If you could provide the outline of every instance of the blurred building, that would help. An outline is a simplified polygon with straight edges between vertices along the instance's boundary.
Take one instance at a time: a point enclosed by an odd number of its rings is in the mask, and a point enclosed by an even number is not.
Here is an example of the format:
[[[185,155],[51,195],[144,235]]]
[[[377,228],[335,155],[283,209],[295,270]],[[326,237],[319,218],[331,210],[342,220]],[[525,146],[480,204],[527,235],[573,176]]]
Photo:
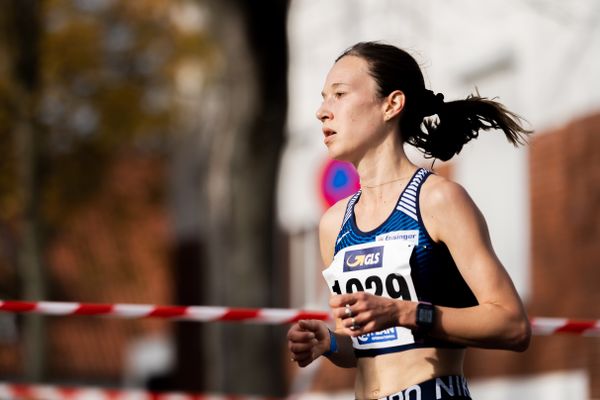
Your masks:
[[[288,20],[290,48],[288,142],[280,172],[279,221],[290,237],[290,300],[294,307],[326,307],[327,290],[322,281],[316,229],[323,207],[318,184],[319,174],[327,160],[319,123],[314,115],[321,101],[320,93],[327,72],[340,52],[358,41],[381,40],[407,49],[421,64],[429,89],[444,93],[446,100],[460,99],[478,90],[482,96],[496,97],[510,109],[524,117],[536,132],[528,147],[515,149],[500,135],[485,134],[465,147],[459,156],[444,165],[436,163],[436,168],[465,186],[486,217],[496,251],[506,267],[532,316],[600,319],[600,269],[600,77],[600,2],[583,0],[566,3],[554,0],[500,1],[477,2],[468,0],[442,1],[341,0],[324,2],[305,0],[292,2]],[[599,339],[572,337],[534,337],[530,350],[522,354],[495,351],[469,350],[466,369],[476,398],[485,400],[505,398],[584,399],[600,397]],[[293,391],[351,391],[352,373],[331,366],[328,360],[294,374]],[[415,150],[407,149],[415,162],[430,168],[432,160],[424,161]]]

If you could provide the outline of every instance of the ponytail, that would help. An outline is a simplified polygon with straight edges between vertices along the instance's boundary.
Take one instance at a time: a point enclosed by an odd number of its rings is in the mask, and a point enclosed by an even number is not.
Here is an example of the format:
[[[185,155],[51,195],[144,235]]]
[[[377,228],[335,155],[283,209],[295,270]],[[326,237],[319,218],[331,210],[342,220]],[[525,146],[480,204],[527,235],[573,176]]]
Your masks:
[[[421,70],[415,59],[405,51],[394,46],[376,42],[360,42],[343,52],[335,61],[349,55],[360,57],[368,62],[370,74],[377,83],[379,96],[384,97],[396,90],[401,90],[406,96],[405,107],[400,116],[400,129],[403,141],[412,144],[425,153],[426,157],[446,161],[460,152],[464,144],[477,137],[481,130],[499,129],[503,131],[508,141],[516,145],[525,144],[527,135],[533,132],[522,128],[520,117],[506,109],[501,103],[476,95],[472,95],[463,100],[444,102],[444,96],[425,89],[425,84]]]
[[[444,102],[442,93],[435,94],[427,89],[423,95],[411,103],[407,98],[407,106],[400,122],[403,140],[418,148],[429,158],[437,158],[445,162],[460,152],[464,145],[472,139],[477,138],[481,130],[499,129],[503,131],[508,141],[516,146],[525,144],[527,136],[533,132],[522,127],[520,116],[508,110],[499,102],[475,95],[471,95],[464,100]]]

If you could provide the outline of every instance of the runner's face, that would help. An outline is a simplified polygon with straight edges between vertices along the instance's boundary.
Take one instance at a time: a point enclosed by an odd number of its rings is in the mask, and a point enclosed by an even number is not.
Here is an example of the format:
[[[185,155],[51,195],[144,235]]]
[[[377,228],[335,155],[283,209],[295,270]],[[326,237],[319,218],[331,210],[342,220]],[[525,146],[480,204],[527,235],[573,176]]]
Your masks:
[[[368,64],[364,59],[354,56],[345,56],[334,64],[326,78],[322,93],[323,101],[316,114],[318,119],[322,122],[322,129],[324,136],[324,142],[328,148],[329,157],[356,163],[374,143],[377,143],[377,137],[382,135],[384,123],[384,100],[378,96],[376,82],[368,71]]]

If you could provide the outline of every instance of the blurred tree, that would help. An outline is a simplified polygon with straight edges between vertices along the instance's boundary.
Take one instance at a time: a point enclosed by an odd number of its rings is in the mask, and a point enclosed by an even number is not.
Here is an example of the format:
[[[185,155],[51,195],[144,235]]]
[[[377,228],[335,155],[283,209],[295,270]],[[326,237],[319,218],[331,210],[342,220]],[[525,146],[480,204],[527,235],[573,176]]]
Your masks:
[[[18,272],[22,287],[24,298],[34,301],[43,299],[45,295],[45,282],[41,260],[40,205],[39,185],[40,179],[40,150],[38,144],[42,133],[35,114],[39,95],[39,61],[40,13],[39,2],[35,0],[12,0],[5,3],[5,12],[2,25],[8,39],[6,44],[11,80],[15,84],[8,85],[14,96],[7,96],[13,115],[12,121],[7,121],[12,132],[11,143],[16,151],[14,175],[14,192],[10,195],[17,197],[21,205],[19,210],[13,209],[21,214],[18,259]],[[28,379],[38,381],[45,375],[45,336],[44,321],[42,317],[30,315],[25,318],[24,334],[25,346],[25,374]]]
[[[232,224],[236,251],[232,253],[235,268],[224,280],[230,283],[225,287],[231,304],[259,307],[282,306],[282,290],[284,271],[275,261],[277,243],[275,231],[275,192],[276,172],[283,143],[287,104],[287,43],[286,26],[288,1],[280,0],[262,1],[258,3],[238,0],[236,4],[244,16],[245,35],[253,63],[256,90],[247,132],[238,136],[233,154],[232,176],[233,180],[233,219]],[[285,342],[285,327],[251,327],[241,326],[239,330],[229,326],[225,345],[229,379],[235,379],[231,388],[273,395],[283,395],[284,384],[281,351]],[[237,57],[235,51],[230,56],[234,61]]]
[[[169,178],[165,190],[176,236],[173,251],[176,303],[226,305],[241,307],[282,306],[280,271],[275,266],[276,240],[274,216],[276,171],[283,138],[286,104],[287,43],[285,26],[288,1],[270,0],[256,3],[239,0],[139,0],[134,2],[45,0],[10,1],[0,4],[0,13],[11,34],[0,40],[11,48],[12,78],[5,74],[0,59],[0,101],[8,105],[0,111],[1,163],[7,174],[0,177],[1,221],[17,220],[25,228],[29,217],[41,227],[32,231],[49,239],[65,227],[65,222],[96,195],[100,184],[113,161],[132,148],[162,156],[169,167]],[[160,388],[282,395],[285,388],[280,364],[285,328],[242,325],[208,325],[177,323],[176,327],[178,363],[173,375]],[[21,163],[16,164],[11,147],[23,140],[29,153],[18,153]],[[78,301],[82,299],[61,298],[60,285],[50,285],[48,297]],[[41,289],[37,295],[23,290],[22,297],[32,300],[45,296]],[[21,190],[31,196],[32,206],[14,195]],[[115,221],[126,218],[115,201]],[[43,281],[40,277],[22,279],[30,284]],[[38,252],[38,259],[27,263],[40,271]],[[17,171],[31,171],[19,181]],[[95,262],[91,260],[80,268],[89,269]]]
[[[201,32],[186,33],[176,29],[170,17],[172,8],[183,1],[168,3],[158,0],[143,0],[131,2],[46,0],[10,0],[0,4],[2,30],[5,34],[0,37],[0,49],[7,56],[0,60],[0,101],[4,106],[0,111],[0,161],[3,171],[0,180],[1,229],[19,237],[18,268],[11,266],[18,272],[21,289],[12,289],[10,295],[29,300],[39,300],[58,296],[60,300],[83,300],[64,298],[59,285],[46,286],[42,266],[43,237],[50,244],[54,234],[63,231],[69,218],[96,195],[107,170],[114,161],[131,149],[166,156],[165,142],[169,133],[175,106],[172,93],[175,66],[189,57],[205,57],[205,43]],[[44,349],[43,318],[33,316],[26,319],[26,353],[23,358],[28,379],[38,381],[44,378]],[[116,220],[122,220],[128,216],[120,213],[115,202]],[[94,268],[94,260],[88,260],[81,268]],[[2,257],[2,266],[11,265],[10,257]],[[120,279],[136,279],[124,273]],[[5,243],[11,235],[1,235]]]
[[[42,122],[48,127],[49,133],[44,152],[48,157],[44,182],[44,212],[51,224],[58,223],[78,206],[96,193],[97,184],[113,160],[121,156],[124,149],[132,148],[164,155],[163,145],[170,126],[173,104],[170,92],[172,79],[171,68],[186,51],[198,53],[198,47],[191,49],[182,45],[186,38],[178,37],[168,19],[170,3],[153,0],[131,2],[47,0],[44,12],[45,28],[42,44],[42,74],[44,89],[39,112]]]
[[[256,2],[236,0],[206,0],[197,2],[207,31],[214,47],[210,65],[203,76],[193,75],[185,65],[181,66],[179,97],[181,113],[176,135],[172,135],[171,182],[176,183],[171,191],[176,230],[179,235],[177,255],[179,299],[186,304],[205,304],[253,307],[281,306],[281,272],[275,265],[276,241],[274,214],[276,173],[283,137],[287,105],[287,52],[286,21],[288,2],[276,0]],[[285,389],[281,365],[284,328],[226,324],[210,324],[185,330],[180,324],[178,387],[233,393],[250,393],[266,395],[284,395]],[[198,357],[189,357],[199,347]]]

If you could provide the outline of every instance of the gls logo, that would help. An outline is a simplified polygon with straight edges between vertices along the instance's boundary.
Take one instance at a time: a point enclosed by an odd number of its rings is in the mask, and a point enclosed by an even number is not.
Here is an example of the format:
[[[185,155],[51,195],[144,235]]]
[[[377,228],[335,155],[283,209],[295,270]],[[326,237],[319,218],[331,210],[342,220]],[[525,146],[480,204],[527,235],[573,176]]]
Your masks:
[[[349,251],[345,254],[344,259],[343,272],[365,269],[377,268],[382,267],[383,252],[384,246],[378,246],[357,250]]]

